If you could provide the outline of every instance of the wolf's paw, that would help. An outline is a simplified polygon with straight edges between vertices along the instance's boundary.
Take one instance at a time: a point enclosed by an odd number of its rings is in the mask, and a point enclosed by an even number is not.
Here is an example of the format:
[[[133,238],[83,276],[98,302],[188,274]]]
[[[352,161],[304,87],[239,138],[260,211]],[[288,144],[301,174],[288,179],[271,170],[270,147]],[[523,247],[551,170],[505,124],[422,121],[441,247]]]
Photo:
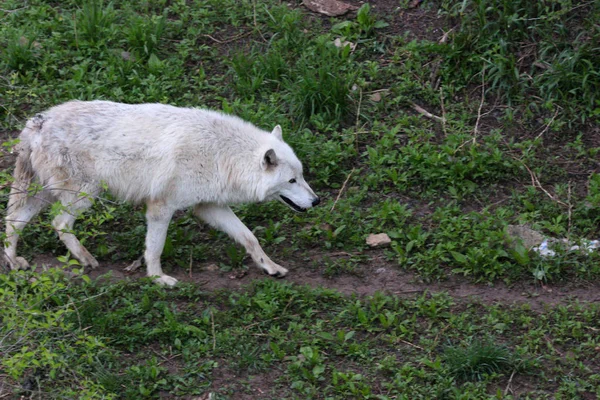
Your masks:
[[[97,260],[93,257],[90,258],[85,260],[84,261],[83,265],[92,269],[97,269],[99,266],[99,264]]]
[[[80,262],[83,267],[89,267],[92,269],[96,269],[100,266],[99,265],[98,261],[85,249],[83,249],[79,255],[76,255],[76,258],[78,258]]]
[[[263,269],[263,272],[273,277],[278,278],[282,278],[286,276],[289,271],[286,269],[276,264],[270,268],[266,269],[268,268]]]
[[[171,287],[175,286],[178,282],[178,280],[170,276],[166,275],[158,275],[154,277],[153,277],[155,282],[160,285],[164,286]]]
[[[13,259],[10,258],[5,255],[4,260],[11,270],[28,269],[30,267],[28,262],[22,257],[16,257]]]

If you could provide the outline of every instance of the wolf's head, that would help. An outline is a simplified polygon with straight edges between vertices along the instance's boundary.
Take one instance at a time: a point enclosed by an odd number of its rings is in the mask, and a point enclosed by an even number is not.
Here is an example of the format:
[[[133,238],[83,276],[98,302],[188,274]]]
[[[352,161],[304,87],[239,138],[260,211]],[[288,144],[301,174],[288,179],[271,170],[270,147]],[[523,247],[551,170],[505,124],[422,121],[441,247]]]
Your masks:
[[[290,146],[283,141],[281,128],[278,124],[273,130],[267,145],[261,151],[261,167],[266,175],[265,180],[267,184],[265,195],[265,200],[277,200],[287,205],[294,210],[300,212],[304,212],[309,208],[319,204],[320,200],[303,178],[303,170],[302,165]]]

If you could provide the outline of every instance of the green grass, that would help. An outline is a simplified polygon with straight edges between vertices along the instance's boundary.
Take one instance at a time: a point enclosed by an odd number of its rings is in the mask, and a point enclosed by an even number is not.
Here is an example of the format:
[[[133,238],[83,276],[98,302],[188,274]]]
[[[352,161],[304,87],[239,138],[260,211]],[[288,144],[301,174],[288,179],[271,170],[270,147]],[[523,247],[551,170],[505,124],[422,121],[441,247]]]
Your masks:
[[[390,11],[375,3],[339,18],[326,18],[310,14],[299,2],[214,0],[202,1],[68,1],[58,2],[5,0],[0,11],[0,125],[2,149],[0,180],[0,214],[4,216],[13,158],[9,154],[27,118],[51,106],[72,99],[105,99],[130,103],[155,102],[220,109],[246,119],[269,131],[278,123],[305,166],[306,178],[322,198],[322,205],[305,214],[293,214],[277,203],[236,206],[236,211],[276,261],[320,275],[334,286],[346,278],[362,277],[380,267],[414,273],[416,279],[434,285],[447,279],[485,285],[557,285],[596,281],[600,275],[600,255],[557,250],[557,256],[544,258],[511,243],[505,232],[508,225],[526,224],[546,236],[576,241],[600,239],[600,182],[597,133],[600,85],[598,49],[600,9],[597,2],[541,1],[424,1],[413,11],[405,0]],[[440,295],[420,294],[410,299],[380,294],[367,298],[266,280],[237,291],[204,292],[190,283],[168,292],[145,280],[109,284],[65,279],[57,272],[0,275],[0,379],[17,395],[51,398],[146,398],[196,396],[266,398],[380,398],[588,398],[598,394],[598,306],[568,301],[535,312],[525,306],[487,305]],[[125,265],[143,254],[145,228],[143,208],[119,204],[107,193],[75,224],[75,232],[102,264]],[[180,212],[170,226],[162,260],[167,270],[188,270],[190,262],[214,264],[227,273],[249,267],[247,256],[224,235],[201,225],[187,212]],[[39,254],[69,261],[45,214],[25,228],[19,250],[28,260]],[[382,232],[392,237],[391,247],[374,253],[366,247],[366,236]],[[413,24],[412,11],[423,13],[426,26]],[[415,110],[415,104],[440,118],[430,118]],[[335,38],[357,46],[335,47]]]
[[[365,299],[346,298],[330,290],[297,286],[270,280],[259,281],[239,292],[206,293],[188,283],[175,290],[164,290],[148,280],[111,284],[66,279],[59,271],[2,275],[1,310],[5,324],[2,331],[2,372],[16,393],[27,394],[21,383],[32,378],[36,390],[42,390],[46,398],[64,398],[79,393],[86,398],[155,398],[161,393],[182,396],[213,392],[225,398],[237,398],[235,393],[244,392],[244,382],[269,379],[261,398],[434,398],[445,397],[478,398],[499,395],[511,376],[515,383],[534,387],[529,398],[545,398],[550,392],[571,399],[583,393],[596,393],[600,378],[589,363],[597,352],[598,305],[583,306],[575,302],[555,308],[553,313],[541,313],[524,308],[457,304],[449,296],[424,294],[408,300],[378,293]],[[466,339],[474,341],[466,346],[446,345]],[[224,374],[238,377],[233,380],[218,380]],[[569,350],[569,357],[560,356]]]

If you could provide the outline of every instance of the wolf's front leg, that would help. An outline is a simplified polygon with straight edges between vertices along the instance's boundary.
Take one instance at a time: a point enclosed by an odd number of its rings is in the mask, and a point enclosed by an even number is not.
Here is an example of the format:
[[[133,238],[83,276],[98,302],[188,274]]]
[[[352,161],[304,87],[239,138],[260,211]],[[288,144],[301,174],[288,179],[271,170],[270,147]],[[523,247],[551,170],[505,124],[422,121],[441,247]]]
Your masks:
[[[155,282],[168,286],[174,286],[178,280],[163,273],[160,262],[160,257],[163,250],[169,224],[174,211],[167,207],[161,202],[148,202],[146,215],[147,221],[146,247],[144,255],[147,268],[147,275],[151,277],[156,277]]]
[[[264,252],[255,236],[241,221],[228,206],[223,206],[212,204],[203,204],[195,206],[194,210],[195,215],[214,227],[221,230],[226,233],[233,239],[245,247],[246,250],[253,260],[260,268],[271,276],[282,277],[288,273],[288,270],[273,262]]]

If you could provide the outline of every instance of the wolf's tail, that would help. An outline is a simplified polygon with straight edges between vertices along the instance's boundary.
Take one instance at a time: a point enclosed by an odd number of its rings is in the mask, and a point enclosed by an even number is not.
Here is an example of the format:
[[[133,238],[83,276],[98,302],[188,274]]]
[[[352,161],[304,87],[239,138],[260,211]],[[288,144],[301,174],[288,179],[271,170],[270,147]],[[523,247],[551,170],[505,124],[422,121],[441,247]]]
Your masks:
[[[32,154],[31,141],[31,135],[37,133],[41,130],[44,120],[43,115],[39,114],[29,120],[19,137],[20,141],[17,147],[18,155],[16,161],[8,206],[8,211],[10,214],[10,209],[25,201],[28,195],[28,190],[34,178],[35,174],[31,159]]]

